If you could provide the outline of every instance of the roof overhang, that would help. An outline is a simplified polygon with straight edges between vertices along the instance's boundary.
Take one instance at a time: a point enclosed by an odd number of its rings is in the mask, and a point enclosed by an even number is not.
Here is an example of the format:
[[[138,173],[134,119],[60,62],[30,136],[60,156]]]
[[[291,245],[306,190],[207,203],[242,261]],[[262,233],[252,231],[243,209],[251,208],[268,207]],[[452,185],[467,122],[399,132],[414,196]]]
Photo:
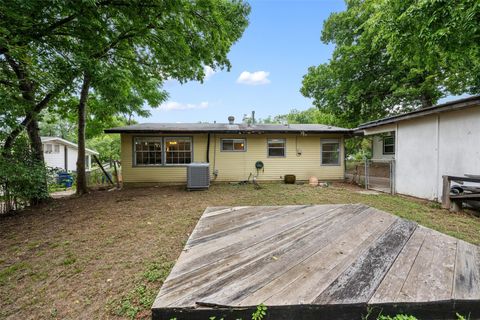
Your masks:
[[[400,121],[408,120],[437,114],[445,112],[456,111],[465,109],[473,107],[480,107],[480,96],[475,96],[466,98],[448,102],[443,104],[436,105],[428,108],[420,109],[407,113],[399,115],[389,117],[369,122],[362,124],[357,128],[357,132],[362,129],[365,133],[365,130],[390,124],[394,124]]]

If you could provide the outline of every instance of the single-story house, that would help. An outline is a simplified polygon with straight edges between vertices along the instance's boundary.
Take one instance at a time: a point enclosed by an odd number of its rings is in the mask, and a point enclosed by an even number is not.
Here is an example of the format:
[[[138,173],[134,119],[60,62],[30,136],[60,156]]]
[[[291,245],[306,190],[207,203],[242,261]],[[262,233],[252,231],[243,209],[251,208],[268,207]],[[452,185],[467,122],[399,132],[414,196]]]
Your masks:
[[[442,192],[442,175],[461,176],[467,174],[480,175],[480,96],[471,97],[445,103],[407,113],[370,122],[360,125],[357,132],[373,136],[373,158],[390,160],[394,161],[394,173],[393,181],[395,191],[399,193],[432,200],[441,200]]]
[[[78,153],[78,145],[64,139],[57,137],[41,137],[44,155],[45,162],[47,166],[54,168],[60,168],[67,171],[76,171],[76,165]],[[86,169],[88,172],[91,168],[92,156],[94,155],[98,155],[98,152],[86,148]]]
[[[105,130],[106,133],[121,133],[121,156],[123,180],[125,184],[158,183],[186,183],[186,165],[193,162],[209,163],[211,181],[244,181],[255,176],[260,181],[268,181],[283,180],[285,175],[290,174],[296,175],[297,180],[308,180],[312,175],[321,180],[340,180],[344,178],[344,138],[352,133],[351,129],[342,128],[318,124],[235,124],[233,117],[229,117],[229,123],[151,123],[139,124]],[[263,164],[263,168],[259,169],[255,165],[260,160]]]

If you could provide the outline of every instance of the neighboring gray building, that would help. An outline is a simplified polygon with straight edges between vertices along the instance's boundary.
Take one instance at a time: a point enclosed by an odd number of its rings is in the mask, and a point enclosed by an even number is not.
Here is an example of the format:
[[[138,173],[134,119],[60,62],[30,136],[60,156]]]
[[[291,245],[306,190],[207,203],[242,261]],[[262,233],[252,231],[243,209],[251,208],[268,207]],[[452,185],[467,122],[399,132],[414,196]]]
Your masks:
[[[480,175],[480,96],[475,96],[446,103],[400,115],[386,118],[360,125],[358,129],[366,135],[373,135],[373,159],[394,159],[395,163],[394,178],[394,188],[396,192],[421,198],[440,201],[442,193],[442,175],[449,175],[462,176],[466,174]]]

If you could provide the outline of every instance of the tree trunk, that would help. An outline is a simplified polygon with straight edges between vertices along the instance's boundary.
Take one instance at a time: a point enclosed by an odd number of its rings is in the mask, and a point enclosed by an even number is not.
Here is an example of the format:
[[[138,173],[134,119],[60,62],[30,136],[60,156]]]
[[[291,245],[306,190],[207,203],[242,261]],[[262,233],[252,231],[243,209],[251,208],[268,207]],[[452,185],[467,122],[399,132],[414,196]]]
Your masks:
[[[26,127],[27,132],[29,137],[32,154],[33,157],[36,162],[44,165],[44,159],[42,143],[40,138],[38,121],[36,119],[32,119]],[[47,196],[46,198],[40,197],[34,197],[29,200],[31,205],[35,205],[41,203],[49,197]],[[47,177],[45,176],[41,181],[41,188],[45,191],[44,194],[48,196],[48,188]]]
[[[76,166],[77,168],[77,189],[76,191],[77,195],[81,195],[87,193],[88,191],[86,176],[86,171],[85,164],[86,160],[85,153],[85,139],[86,117],[86,113],[87,103],[90,85],[90,76],[85,71],[83,81],[78,108],[78,154]]]
[[[30,142],[31,149],[33,153],[34,159],[39,162],[44,163],[44,158],[42,145],[41,138],[39,132],[40,131],[39,127],[38,122],[36,119],[32,119],[28,124],[26,127]]]

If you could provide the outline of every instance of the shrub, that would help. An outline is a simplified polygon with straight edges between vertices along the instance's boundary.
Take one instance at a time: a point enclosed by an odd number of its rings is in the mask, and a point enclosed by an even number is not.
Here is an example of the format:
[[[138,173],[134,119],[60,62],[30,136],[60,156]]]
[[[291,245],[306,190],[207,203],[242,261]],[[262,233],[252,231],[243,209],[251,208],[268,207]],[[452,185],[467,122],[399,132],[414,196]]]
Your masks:
[[[49,197],[47,186],[47,181],[48,177],[47,170],[43,162],[40,162],[34,158],[28,144],[28,140],[24,137],[17,138],[17,140],[9,156],[0,155],[0,202],[3,202],[5,207],[4,211],[15,210],[24,206],[33,201],[40,201]]]

